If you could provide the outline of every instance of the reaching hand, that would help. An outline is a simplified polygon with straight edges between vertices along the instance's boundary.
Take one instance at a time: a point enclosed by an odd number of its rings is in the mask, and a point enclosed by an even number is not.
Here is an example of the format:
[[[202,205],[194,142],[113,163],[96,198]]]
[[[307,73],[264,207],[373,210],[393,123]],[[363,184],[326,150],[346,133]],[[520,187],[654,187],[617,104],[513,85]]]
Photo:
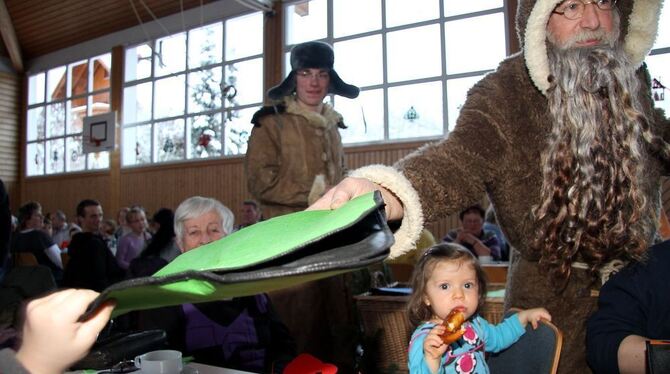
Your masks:
[[[336,209],[343,205],[350,200],[358,196],[377,190],[381,191],[383,199],[386,205],[386,214],[388,220],[394,220],[401,219],[403,215],[402,203],[388,190],[364,178],[356,178],[348,177],[343,180],[337,185],[324,194],[320,199],[306,209],[309,210],[319,210]]]
[[[85,321],[78,320],[90,303],[98,296],[97,292],[89,290],[66,289],[29,302],[26,307],[22,343],[16,357],[29,372],[43,374],[62,373],[73,364],[85,356],[95,341],[99,333],[108,321],[114,305],[110,303],[105,304],[89,319]]]
[[[528,322],[530,322],[533,328],[536,329],[538,325],[539,320],[543,319],[551,321],[551,316],[549,312],[544,308],[534,308],[520,311],[517,315],[521,324],[525,328]]]

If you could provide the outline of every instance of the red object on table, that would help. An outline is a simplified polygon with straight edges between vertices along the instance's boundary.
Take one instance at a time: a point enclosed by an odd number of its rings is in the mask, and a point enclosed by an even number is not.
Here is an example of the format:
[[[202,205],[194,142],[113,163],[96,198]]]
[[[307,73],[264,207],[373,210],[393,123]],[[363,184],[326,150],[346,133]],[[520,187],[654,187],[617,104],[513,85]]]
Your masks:
[[[319,373],[326,374],[337,374],[337,366],[323,362],[311,355],[303,353],[299,355],[286,366],[282,374],[315,374]]]

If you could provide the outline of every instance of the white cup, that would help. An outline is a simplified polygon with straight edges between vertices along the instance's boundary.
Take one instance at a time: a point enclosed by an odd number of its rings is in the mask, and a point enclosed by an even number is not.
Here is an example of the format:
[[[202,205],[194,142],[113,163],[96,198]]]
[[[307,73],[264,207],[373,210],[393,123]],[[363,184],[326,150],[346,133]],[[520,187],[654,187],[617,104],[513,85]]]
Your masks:
[[[488,264],[493,262],[492,257],[490,256],[478,256],[478,257],[480,264]]]
[[[142,373],[153,374],[177,374],[181,373],[183,367],[182,360],[182,352],[175,350],[159,350],[153,351],[135,357],[134,362],[135,366],[141,369]]]

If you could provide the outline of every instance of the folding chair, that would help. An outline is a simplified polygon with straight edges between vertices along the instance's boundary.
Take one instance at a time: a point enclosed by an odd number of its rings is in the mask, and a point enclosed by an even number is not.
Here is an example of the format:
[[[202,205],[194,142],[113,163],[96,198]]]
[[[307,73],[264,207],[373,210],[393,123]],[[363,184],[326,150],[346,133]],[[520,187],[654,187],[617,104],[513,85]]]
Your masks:
[[[526,333],[514,344],[508,348],[495,354],[491,354],[487,360],[491,374],[553,374],[557,372],[560,354],[562,346],[562,334],[560,330],[549,321],[541,320],[538,325],[538,329],[534,329],[530,323],[526,327]],[[508,316],[520,310],[512,308],[505,314]]]

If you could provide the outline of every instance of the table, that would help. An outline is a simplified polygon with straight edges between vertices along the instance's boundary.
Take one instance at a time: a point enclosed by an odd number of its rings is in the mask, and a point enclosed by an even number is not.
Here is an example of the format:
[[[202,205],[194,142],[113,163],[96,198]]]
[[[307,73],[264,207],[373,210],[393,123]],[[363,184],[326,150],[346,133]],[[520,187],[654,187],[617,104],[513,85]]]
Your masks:
[[[490,262],[492,263],[480,264],[486,274],[488,279],[488,283],[505,284],[506,282],[509,265],[509,262]]]
[[[192,362],[187,364],[186,364],[181,373],[188,374],[195,374],[196,370],[198,374],[257,374],[255,373],[213,366],[199,363]],[[95,370],[78,370],[76,371],[68,371],[64,374],[93,374],[99,372]],[[139,370],[130,373],[139,374],[143,373]]]
[[[232,369],[223,368],[214,366],[192,362],[187,365],[187,367],[193,368],[198,370],[198,374],[254,374],[254,373]]]

